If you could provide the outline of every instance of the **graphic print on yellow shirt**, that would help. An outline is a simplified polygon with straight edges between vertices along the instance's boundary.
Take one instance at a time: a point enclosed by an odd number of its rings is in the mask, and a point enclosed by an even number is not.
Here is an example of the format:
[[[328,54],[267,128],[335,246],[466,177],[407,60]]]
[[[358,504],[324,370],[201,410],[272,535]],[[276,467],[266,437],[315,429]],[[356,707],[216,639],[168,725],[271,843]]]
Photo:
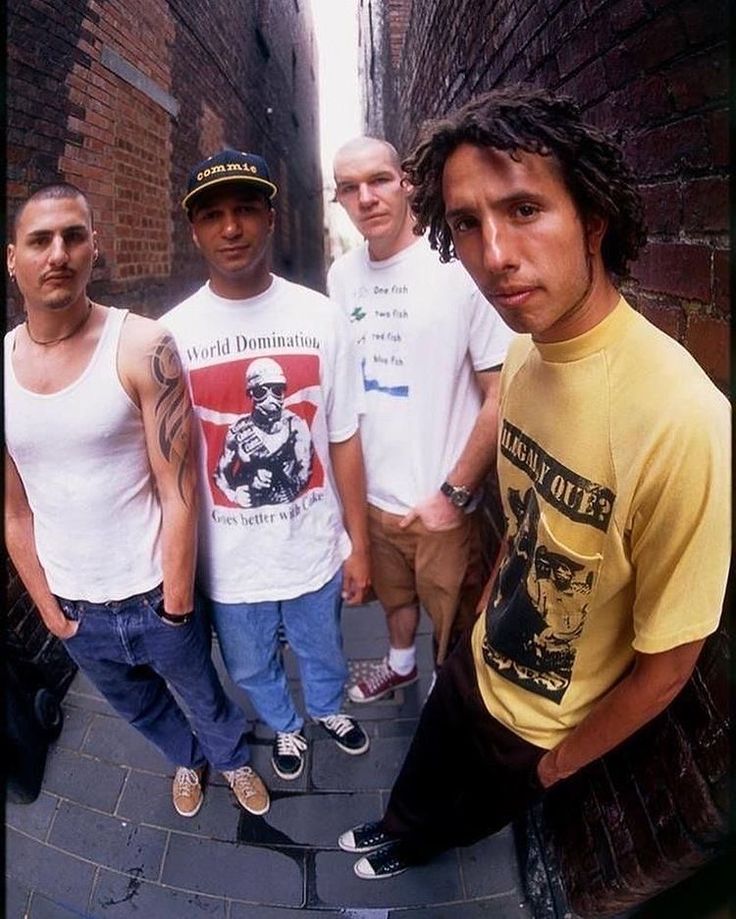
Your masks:
[[[576,655],[576,645],[584,630],[590,597],[595,585],[600,565],[601,555],[584,556],[561,543],[552,533],[537,494],[552,508],[572,521],[605,533],[610,523],[615,496],[607,486],[589,480],[568,468],[544,450],[531,437],[504,419],[500,441],[500,453],[531,482],[525,490],[509,486],[504,497],[504,508],[507,518],[507,539],[505,557],[500,569],[495,594],[487,617],[483,653],[486,663],[506,679],[553,702],[560,703],[570,683]]]

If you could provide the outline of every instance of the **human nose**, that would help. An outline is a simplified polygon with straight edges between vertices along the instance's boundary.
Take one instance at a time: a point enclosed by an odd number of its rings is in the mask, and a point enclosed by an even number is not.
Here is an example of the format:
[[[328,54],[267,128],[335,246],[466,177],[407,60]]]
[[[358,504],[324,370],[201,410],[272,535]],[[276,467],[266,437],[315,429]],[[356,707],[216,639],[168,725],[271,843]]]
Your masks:
[[[68,261],[68,254],[65,242],[61,235],[57,235],[52,238],[49,253],[49,263],[54,266],[63,265]]]
[[[494,274],[503,273],[518,267],[518,258],[514,250],[513,239],[507,228],[498,221],[487,220],[483,229],[483,259],[486,270]]]
[[[358,187],[358,196],[359,204],[364,207],[370,205],[375,199],[375,195],[371,187],[368,183],[360,183]]]
[[[237,214],[234,212],[228,212],[225,216],[223,227],[223,235],[230,239],[238,236],[241,234],[242,230]]]

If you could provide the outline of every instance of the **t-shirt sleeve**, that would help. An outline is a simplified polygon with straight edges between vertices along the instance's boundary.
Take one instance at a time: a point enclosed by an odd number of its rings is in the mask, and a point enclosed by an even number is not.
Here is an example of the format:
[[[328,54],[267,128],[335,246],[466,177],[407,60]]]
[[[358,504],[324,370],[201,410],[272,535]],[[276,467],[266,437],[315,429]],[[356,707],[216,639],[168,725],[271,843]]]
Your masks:
[[[325,402],[328,436],[330,442],[341,442],[351,437],[358,429],[358,415],[364,412],[362,379],[356,349],[347,319],[342,312],[335,304],[331,304],[332,308],[331,318],[334,328],[333,346],[331,350],[331,358],[324,383],[326,397]]]
[[[690,406],[678,405],[679,418],[657,443],[637,490],[631,522],[631,557],[635,572],[634,631],[633,647],[640,652],[657,653],[704,638],[717,628],[721,613],[730,558],[730,411],[725,399],[715,391],[704,399],[693,399]]]
[[[328,270],[326,279],[327,283],[327,290],[329,298],[334,300],[338,299],[336,288],[336,275],[335,264],[334,261]]]
[[[348,307],[342,269],[338,262],[333,262],[327,273],[327,290],[329,298],[336,303],[345,311]]]
[[[510,343],[514,336],[513,332],[503,321],[494,308],[473,285],[469,293],[470,326],[469,347],[473,367],[477,372],[503,364]]]

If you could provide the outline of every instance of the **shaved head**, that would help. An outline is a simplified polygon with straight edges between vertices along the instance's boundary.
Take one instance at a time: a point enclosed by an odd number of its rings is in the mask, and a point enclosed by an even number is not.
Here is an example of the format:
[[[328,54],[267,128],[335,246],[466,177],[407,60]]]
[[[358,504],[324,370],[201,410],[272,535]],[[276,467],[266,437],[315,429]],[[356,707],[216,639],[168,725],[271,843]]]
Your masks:
[[[14,242],[22,215],[28,205],[35,201],[51,199],[57,200],[81,198],[84,202],[90,217],[90,226],[93,226],[92,214],[88,199],[83,191],[71,183],[60,182],[47,185],[40,188],[26,199],[19,207],[14,216],[12,228]]]
[[[395,147],[387,141],[369,136],[359,136],[348,141],[339,148],[334,159],[334,169],[336,174],[341,160],[364,153],[372,148],[377,148],[387,154],[392,167],[401,173],[401,160]]]

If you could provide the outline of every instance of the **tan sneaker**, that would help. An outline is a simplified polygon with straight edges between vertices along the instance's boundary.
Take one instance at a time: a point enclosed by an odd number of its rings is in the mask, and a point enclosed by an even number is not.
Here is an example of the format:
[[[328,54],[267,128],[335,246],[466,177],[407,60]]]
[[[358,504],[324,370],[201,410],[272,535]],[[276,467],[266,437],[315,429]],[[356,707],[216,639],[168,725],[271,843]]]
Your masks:
[[[223,772],[224,777],[233,791],[240,805],[247,811],[255,815],[263,815],[270,809],[270,799],[268,790],[259,776],[250,766],[242,766],[235,770]]]
[[[204,774],[204,767],[196,769],[180,766],[176,770],[172,786],[172,795],[173,805],[178,814],[184,817],[194,817],[199,811],[202,805],[203,799],[202,779]]]

